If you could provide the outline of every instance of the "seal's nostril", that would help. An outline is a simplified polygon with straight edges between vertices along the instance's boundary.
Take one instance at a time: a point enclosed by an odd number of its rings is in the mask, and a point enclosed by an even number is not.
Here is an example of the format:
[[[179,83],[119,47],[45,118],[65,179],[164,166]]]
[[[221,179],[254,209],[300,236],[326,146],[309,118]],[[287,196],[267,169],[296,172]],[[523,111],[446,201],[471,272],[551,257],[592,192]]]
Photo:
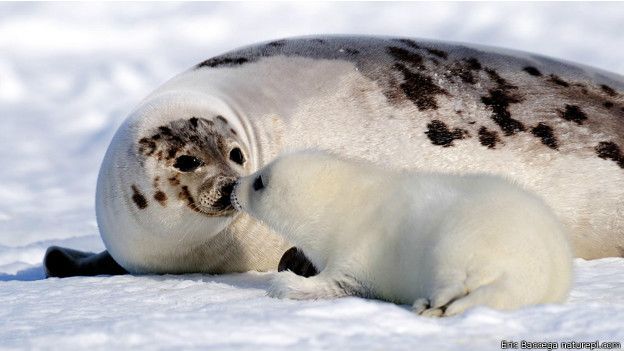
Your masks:
[[[229,198],[231,194],[234,187],[235,183],[231,183],[226,185],[221,189],[221,192],[222,196],[225,196]]]
[[[253,185],[253,189],[256,191],[264,188],[265,186],[263,180],[261,176],[259,176],[254,180]]]

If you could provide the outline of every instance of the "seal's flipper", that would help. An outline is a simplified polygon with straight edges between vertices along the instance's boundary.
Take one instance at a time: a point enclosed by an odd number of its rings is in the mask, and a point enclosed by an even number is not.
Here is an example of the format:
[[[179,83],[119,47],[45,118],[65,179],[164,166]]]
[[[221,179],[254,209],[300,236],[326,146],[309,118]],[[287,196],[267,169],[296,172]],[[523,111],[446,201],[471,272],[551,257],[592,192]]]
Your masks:
[[[107,275],[115,275],[126,274],[129,273],[113,259],[107,251],[102,252],[97,254],[89,252],[84,252],[56,246],[52,246],[48,248],[44,257],[44,266],[46,277],[61,277]]]
[[[292,247],[284,253],[278,265],[278,272],[289,270],[298,275],[306,277],[310,277],[318,274],[318,271],[301,250],[295,247]]]

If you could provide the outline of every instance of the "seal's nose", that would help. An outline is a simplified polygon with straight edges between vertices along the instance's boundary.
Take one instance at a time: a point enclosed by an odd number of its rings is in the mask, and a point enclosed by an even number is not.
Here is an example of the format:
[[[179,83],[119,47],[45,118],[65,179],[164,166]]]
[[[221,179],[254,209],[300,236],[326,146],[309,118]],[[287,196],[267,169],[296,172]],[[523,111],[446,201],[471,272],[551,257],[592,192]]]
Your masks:
[[[221,209],[231,208],[232,204],[231,203],[230,197],[235,184],[236,178],[231,178],[221,184],[220,183],[219,194],[219,199],[215,202],[214,206]]]

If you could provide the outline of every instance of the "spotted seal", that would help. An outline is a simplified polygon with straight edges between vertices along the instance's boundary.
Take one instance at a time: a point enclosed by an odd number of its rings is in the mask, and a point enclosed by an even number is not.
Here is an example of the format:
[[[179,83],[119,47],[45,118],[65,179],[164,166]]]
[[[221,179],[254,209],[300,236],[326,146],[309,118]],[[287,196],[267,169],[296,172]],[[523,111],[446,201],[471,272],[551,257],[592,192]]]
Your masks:
[[[328,36],[285,39],[249,46],[207,60],[165,83],[142,102],[117,132],[103,162],[98,183],[97,214],[101,234],[110,256],[131,272],[223,272],[274,268],[288,246],[262,225],[246,217],[234,215],[216,202],[226,194],[230,178],[255,171],[285,150],[314,147],[364,159],[385,167],[461,173],[475,171],[505,175],[542,196],[569,228],[576,256],[588,259],[624,255],[624,77],[613,73],[528,53],[473,45],[388,37]],[[73,258],[54,248],[51,253],[64,259],[50,260],[49,270]],[[175,166],[181,156],[189,156],[182,164],[202,164],[190,172]],[[245,161],[241,166],[229,156],[236,146]],[[291,259],[301,253],[290,250]],[[195,120],[202,131],[193,130]]]

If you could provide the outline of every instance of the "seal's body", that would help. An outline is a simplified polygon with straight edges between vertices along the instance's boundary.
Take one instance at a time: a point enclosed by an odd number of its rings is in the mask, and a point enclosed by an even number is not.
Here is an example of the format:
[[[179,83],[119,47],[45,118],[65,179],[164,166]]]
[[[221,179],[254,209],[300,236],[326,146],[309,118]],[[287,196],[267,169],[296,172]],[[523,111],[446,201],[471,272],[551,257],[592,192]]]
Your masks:
[[[238,181],[231,196],[235,207],[264,222],[300,248],[321,272],[308,279],[286,271],[275,276],[268,294],[274,297],[304,299],[355,295],[381,298],[402,304],[413,303],[416,311],[428,315],[454,315],[478,304],[501,309],[513,309],[529,304],[561,302],[566,298],[571,283],[572,257],[567,235],[557,217],[540,198],[498,177],[487,175],[452,175],[437,173],[399,173],[380,169],[364,163],[340,159],[327,154],[307,151],[282,156],[254,174]]]
[[[226,194],[232,178],[255,171],[284,151],[312,147],[361,158],[385,167],[449,172],[485,172],[507,176],[543,197],[569,228],[575,254],[586,259],[624,254],[624,233],[624,78],[618,75],[530,54],[468,45],[395,38],[365,37],[311,37],[276,41],[243,48],[206,61],[170,80],[145,99],[118,131],[103,163],[98,184],[97,213],[102,237],[112,257],[131,272],[219,272],[275,268],[280,255],[288,246],[272,233],[245,216],[235,217],[229,209],[211,210],[209,202]],[[210,167],[189,173],[174,167],[180,156],[194,157]],[[214,123],[197,132],[193,128],[193,116]],[[228,155],[237,146],[246,162],[239,164]],[[208,206],[197,212],[200,197]],[[161,134],[160,127],[171,129],[172,135]],[[181,182],[168,181],[179,173]]]

